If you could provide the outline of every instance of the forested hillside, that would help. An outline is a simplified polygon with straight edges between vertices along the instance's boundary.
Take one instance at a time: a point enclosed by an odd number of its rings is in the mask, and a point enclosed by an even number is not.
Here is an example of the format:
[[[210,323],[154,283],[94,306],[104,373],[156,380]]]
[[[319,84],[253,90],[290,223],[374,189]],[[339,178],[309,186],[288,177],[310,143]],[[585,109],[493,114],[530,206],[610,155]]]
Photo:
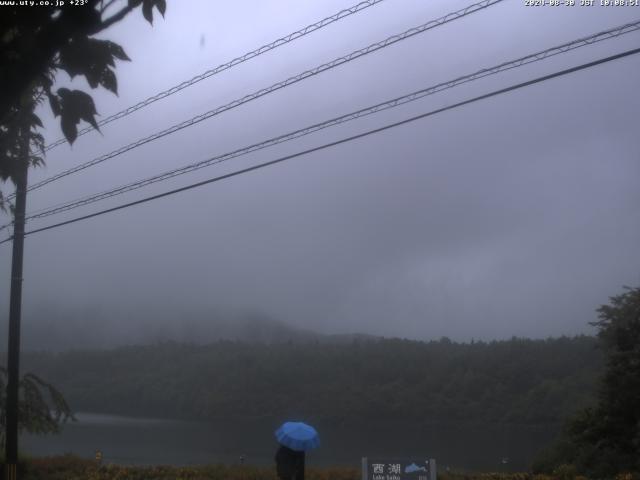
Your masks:
[[[224,341],[204,346],[169,343],[152,346],[135,346],[103,351],[24,354],[23,367],[54,383],[65,395],[74,410],[131,415],[200,419],[275,416],[318,418],[352,422],[379,420],[422,422],[486,422],[532,424],[558,423],[591,399],[596,378],[602,367],[602,359],[593,337],[581,337],[541,340],[516,339],[486,343],[457,344],[445,339],[429,342],[387,339],[346,343],[260,344]]]

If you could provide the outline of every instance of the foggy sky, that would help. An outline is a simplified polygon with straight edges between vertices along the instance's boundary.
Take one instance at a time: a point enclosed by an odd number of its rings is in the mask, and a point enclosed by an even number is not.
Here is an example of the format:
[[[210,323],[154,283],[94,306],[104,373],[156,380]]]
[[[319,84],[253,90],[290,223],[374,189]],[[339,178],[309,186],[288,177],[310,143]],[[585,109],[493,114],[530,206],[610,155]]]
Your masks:
[[[594,309],[627,285],[640,285],[640,216],[640,144],[638,137],[640,58],[634,56],[494,98],[281,164],[119,212],[27,237],[25,246],[24,321],[38,322],[44,312],[101,311],[100,316],[87,315],[86,328],[124,314],[131,326],[156,315],[175,322],[221,309],[259,311],[290,324],[327,333],[357,332],[422,339],[446,336],[462,341],[520,336],[542,337],[593,332]],[[640,7],[525,7],[523,0],[508,1],[326,72],[30,193],[26,205],[29,212],[191,163],[462,75],[637,19]],[[152,29],[137,12],[101,36],[122,44],[133,62],[117,64],[119,97],[100,90],[92,91],[99,112],[104,117],[267,42],[353,4],[349,1],[302,2],[293,0],[229,2],[170,0],[164,21],[157,15]],[[46,168],[30,172],[31,183],[337,57],[467,5],[464,1],[390,0],[205,81],[112,124],[48,153]],[[634,33],[453,89],[404,106],[58,216],[28,224],[27,230],[174,188],[351,135],[541,75],[639,46],[640,34]],[[9,307],[10,244],[0,246],[0,288]],[[49,142],[60,137],[60,127],[46,108],[42,114]],[[89,90],[78,78],[70,85]],[[61,73],[60,86],[71,83]]]

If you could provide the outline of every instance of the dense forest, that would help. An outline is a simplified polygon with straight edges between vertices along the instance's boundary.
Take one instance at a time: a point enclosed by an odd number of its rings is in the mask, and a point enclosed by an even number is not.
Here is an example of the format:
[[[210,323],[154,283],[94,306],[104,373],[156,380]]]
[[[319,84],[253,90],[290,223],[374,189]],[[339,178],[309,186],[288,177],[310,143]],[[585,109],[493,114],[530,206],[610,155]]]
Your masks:
[[[193,419],[282,416],[354,422],[377,420],[424,422],[484,422],[518,424],[557,424],[590,402],[604,363],[595,338],[581,336],[542,340],[514,339],[507,341],[455,343],[445,338],[439,341],[423,342],[396,339],[354,340],[347,343],[329,343],[317,342],[268,344],[222,341],[207,345],[168,343],[149,346],[133,346],[107,350],[75,351],[59,353],[24,353],[23,369],[37,374],[56,385],[64,393],[73,410],[129,415]]]

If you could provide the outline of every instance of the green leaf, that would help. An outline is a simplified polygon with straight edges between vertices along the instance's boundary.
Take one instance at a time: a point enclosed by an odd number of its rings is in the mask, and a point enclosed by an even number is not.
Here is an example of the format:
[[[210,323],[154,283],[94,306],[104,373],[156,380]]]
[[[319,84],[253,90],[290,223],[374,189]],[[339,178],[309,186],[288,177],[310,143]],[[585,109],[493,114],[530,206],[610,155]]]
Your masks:
[[[73,143],[77,137],[77,125],[81,119],[92,125],[99,132],[99,128],[95,119],[96,112],[95,105],[91,96],[84,92],[77,90],[71,91],[65,88],[60,88],[58,91],[61,101],[61,124],[62,130],[69,143]]]
[[[65,137],[70,144],[73,144],[77,137],[77,126],[76,128],[77,122],[70,116],[62,115],[61,120],[61,125],[62,131]]]
[[[77,109],[80,119],[81,119],[89,123],[97,130],[99,130],[97,123],[95,119],[94,115],[97,114],[94,102],[91,96],[83,92],[77,90],[73,92],[74,96],[74,102],[76,102]]]
[[[152,11],[154,4],[154,0],[143,0],[142,8],[142,12],[145,19],[151,24],[153,24],[153,15]]]
[[[35,167],[36,166],[40,166],[44,165],[44,160],[42,157],[34,155],[30,155],[30,164]]]
[[[99,81],[103,87],[117,95],[117,79],[115,73],[111,70],[105,70],[102,75]]]
[[[124,61],[131,61],[131,60],[125,52],[123,48],[119,45],[113,42],[108,41],[110,42],[107,42],[109,49],[110,52],[114,57]]]
[[[156,0],[156,4],[155,2],[156,7],[163,17],[164,17],[166,10],[166,0]]]
[[[85,73],[85,77],[91,88],[94,89],[100,84],[101,72],[91,69],[92,70],[87,70]]]
[[[40,133],[36,133],[32,132],[31,135],[31,141],[35,148],[37,148],[44,156],[45,152],[45,145],[44,138]]]
[[[60,60],[61,68],[65,70],[72,78],[77,75],[84,75],[91,88],[97,88],[99,84],[105,86],[112,91],[114,91],[114,74],[110,67],[115,67],[115,58],[126,60],[130,60],[121,46],[109,41],[90,38],[80,38],[73,41],[60,50]]]
[[[31,114],[31,123],[42,128],[43,128],[43,125],[41,119],[35,114]]]

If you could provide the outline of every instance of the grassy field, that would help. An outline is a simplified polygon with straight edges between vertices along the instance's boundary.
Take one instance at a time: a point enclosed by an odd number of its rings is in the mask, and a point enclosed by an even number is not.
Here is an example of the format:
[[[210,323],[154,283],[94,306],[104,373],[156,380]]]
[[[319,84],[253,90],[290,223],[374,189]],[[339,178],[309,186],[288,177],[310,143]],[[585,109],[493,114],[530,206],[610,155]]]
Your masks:
[[[19,479],[25,480],[202,480],[278,480],[274,468],[245,466],[208,465],[192,467],[154,466],[141,467],[135,466],[106,465],[98,466],[94,461],[82,459],[71,455],[53,457],[29,459],[21,463]],[[308,480],[360,480],[360,472],[355,469],[337,468],[313,469],[309,468],[304,476]]]
[[[20,478],[24,480],[277,480],[274,468],[239,466],[212,465],[193,467],[154,466],[148,467],[138,467],[111,465],[98,466],[95,462],[69,455],[47,458],[29,459],[22,463],[20,468],[21,472]],[[446,473],[437,476],[439,480],[587,480],[583,477],[575,476],[570,469],[560,469],[554,476],[535,475],[528,473],[516,473],[512,474],[496,473]],[[305,476],[306,480],[361,480],[359,469],[337,468],[326,468],[320,469],[308,468]],[[640,475],[618,475],[615,480],[640,480]]]

